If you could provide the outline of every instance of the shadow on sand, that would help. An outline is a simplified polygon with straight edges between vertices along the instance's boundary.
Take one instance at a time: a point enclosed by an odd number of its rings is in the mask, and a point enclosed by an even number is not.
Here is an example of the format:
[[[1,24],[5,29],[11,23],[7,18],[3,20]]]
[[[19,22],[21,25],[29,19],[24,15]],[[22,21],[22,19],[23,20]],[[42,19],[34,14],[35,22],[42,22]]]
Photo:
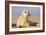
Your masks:
[[[31,26],[37,26],[38,23],[36,22],[28,21],[30,27]],[[12,24],[13,29],[15,26],[16,28],[16,23]],[[20,25],[19,28],[22,28]]]

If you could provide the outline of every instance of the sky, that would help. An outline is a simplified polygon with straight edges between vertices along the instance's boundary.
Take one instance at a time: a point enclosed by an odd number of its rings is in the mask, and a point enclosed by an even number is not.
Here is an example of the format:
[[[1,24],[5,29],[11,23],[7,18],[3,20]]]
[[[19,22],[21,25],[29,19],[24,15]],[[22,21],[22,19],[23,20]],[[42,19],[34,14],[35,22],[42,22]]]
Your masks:
[[[16,6],[12,6],[12,15],[15,16],[19,16],[23,11],[24,10],[26,9],[27,10],[31,13],[32,16],[40,16],[40,8],[38,7],[24,7]]]

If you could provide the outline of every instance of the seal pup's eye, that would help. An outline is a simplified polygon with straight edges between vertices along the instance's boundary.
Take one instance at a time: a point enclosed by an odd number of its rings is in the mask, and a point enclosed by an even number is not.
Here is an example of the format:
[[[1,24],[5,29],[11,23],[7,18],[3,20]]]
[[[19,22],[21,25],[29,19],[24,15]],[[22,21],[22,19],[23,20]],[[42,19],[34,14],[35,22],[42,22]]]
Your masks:
[[[24,13],[26,13],[25,11]]]

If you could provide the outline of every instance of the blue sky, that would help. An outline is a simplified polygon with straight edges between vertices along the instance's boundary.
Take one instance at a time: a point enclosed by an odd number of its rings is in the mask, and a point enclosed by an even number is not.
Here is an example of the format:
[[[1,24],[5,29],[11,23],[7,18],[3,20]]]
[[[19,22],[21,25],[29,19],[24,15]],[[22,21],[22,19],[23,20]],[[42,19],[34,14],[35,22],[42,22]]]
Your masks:
[[[16,6],[12,6],[12,15],[15,16],[19,16],[22,12],[22,11],[26,9],[27,10],[29,10],[32,16],[40,16],[40,8],[38,7],[24,7]]]

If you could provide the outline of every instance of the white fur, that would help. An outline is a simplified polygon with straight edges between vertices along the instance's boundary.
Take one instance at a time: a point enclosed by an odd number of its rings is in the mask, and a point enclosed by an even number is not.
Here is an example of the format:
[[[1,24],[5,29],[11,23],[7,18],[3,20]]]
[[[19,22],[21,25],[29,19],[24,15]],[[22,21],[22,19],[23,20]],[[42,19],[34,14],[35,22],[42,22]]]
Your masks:
[[[23,27],[27,27],[29,25],[27,21],[28,20],[27,16],[28,18],[28,11],[25,11],[25,9],[19,17],[17,21],[17,27],[22,26]],[[25,14],[25,12],[26,12],[26,13]]]

